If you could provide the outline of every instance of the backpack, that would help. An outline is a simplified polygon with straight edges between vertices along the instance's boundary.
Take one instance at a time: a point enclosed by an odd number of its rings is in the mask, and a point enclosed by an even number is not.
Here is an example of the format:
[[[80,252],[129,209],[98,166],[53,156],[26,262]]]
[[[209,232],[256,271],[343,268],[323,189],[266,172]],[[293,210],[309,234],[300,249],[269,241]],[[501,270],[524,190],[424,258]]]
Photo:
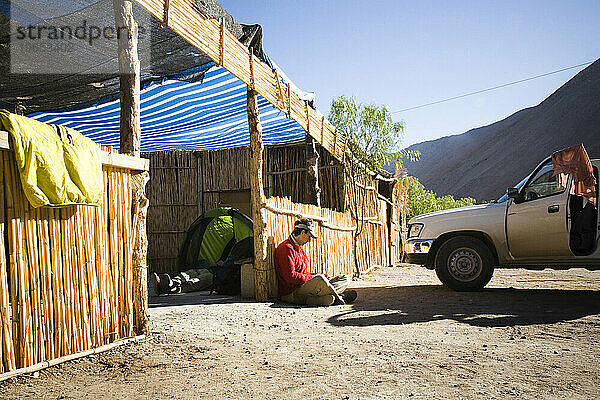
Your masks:
[[[241,265],[232,263],[228,264],[224,264],[219,267],[208,268],[213,275],[213,283],[211,289],[211,293],[215,292],[219,294],[228,295],[239,295],[241,292]]]

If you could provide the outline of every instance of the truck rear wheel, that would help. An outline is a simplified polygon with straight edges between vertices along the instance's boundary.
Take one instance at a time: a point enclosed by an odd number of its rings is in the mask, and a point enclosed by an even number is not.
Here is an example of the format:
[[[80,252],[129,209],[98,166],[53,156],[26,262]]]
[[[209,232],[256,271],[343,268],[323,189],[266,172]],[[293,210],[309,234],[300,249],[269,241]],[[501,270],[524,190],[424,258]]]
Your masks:
[[[477,238],[466,236],[458,236],[449,239],[441,245],[435,257],[435,270],[438,277],[443,284],[454,290],[461,291],[473,291],[482,289],[491,279],[493,272],[493,257],[491,252],[487,245]]]

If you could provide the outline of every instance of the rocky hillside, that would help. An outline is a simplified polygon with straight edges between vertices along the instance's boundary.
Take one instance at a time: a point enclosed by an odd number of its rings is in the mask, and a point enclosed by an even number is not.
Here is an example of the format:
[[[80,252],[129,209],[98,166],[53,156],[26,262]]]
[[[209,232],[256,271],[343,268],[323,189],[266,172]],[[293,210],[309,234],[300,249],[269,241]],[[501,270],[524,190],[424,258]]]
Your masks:
[[[591,158],[600,158],[600,58],[575,76],[537,106],[521,110],[502,120],[490,125],[470,130],[462,134],[416,144],[408,148],[421,151],[420,161],[405,164],[409,174],[416,177],[428,188],[440,195],[450,194],[456,197],[473,197],[480,201],[487,201],[497,198],[526,175],[541,161],[555,151],[583,142]]]

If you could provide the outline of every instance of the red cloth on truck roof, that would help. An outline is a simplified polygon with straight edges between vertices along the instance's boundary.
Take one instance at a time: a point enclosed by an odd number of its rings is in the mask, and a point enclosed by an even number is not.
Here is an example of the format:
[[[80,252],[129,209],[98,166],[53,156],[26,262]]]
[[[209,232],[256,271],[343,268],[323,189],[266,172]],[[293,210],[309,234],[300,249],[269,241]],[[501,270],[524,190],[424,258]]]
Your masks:
[[[573,189],[573,193],[579,195],[583,196],[591,200],[596,198],[596,180],[593,174],[593,170],[591,162],[583,144],[579,144],[553,153],[552,158],[554,170],[554,175],[562,173],[571,174],[574,182]]]

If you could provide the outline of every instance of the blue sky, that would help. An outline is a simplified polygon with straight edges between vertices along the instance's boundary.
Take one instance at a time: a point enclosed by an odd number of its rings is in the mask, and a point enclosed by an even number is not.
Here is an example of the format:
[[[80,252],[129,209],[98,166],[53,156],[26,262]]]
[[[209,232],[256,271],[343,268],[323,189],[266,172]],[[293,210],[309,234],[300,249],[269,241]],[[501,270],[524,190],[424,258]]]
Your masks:
[[[296,0],[218,0],[240,23],[259,23],[263,26],[265,50],[302,90],[315,91],[317,108],[327,116],[332,97],[340,95],[355,96],[359,101],[386,104],[391,112],[499,85],[594,60],[600,57],[600,1],[490,1]],[[395,120],[402,120],[406,123],[405,145],[459,133],[497,121],[519,110],[539,103],[584,67],[580,67],[520,84],[420,109],[392,114]]]

